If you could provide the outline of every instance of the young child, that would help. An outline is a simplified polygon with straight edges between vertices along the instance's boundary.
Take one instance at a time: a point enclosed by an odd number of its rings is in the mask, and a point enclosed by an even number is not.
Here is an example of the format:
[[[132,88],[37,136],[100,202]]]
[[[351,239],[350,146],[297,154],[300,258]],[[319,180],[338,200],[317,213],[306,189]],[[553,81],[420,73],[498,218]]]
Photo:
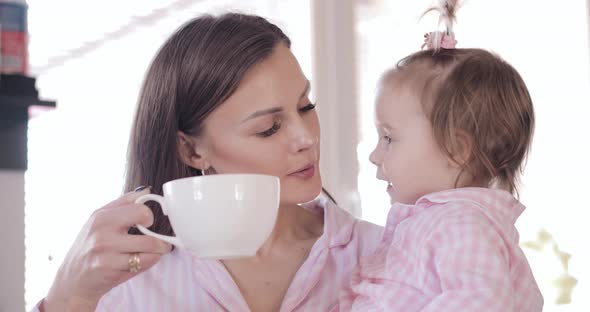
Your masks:
[[[403,59],[382,77],[376,103],[376,125],[381,139],[369,158],[378,168],[376,177],[387,182],[392,203],[382,243],[373,256],[361,262],[355,273],[349,289],[341,296],[339,311],[542,311],[543,299],[524,254],[519,247],[519,237],[514,223],[525,207],[516,199],[518,176],[524,164],[533,134],[534,116],[532,102],[524,82],[513,67],[497,56],[481,49],[456,49],[451,26],[455,15],[456,1],[445,1],[440,9],[442,18],[447,24],[447,32],[431,33],[426,36],[427,50],[415,53]]]

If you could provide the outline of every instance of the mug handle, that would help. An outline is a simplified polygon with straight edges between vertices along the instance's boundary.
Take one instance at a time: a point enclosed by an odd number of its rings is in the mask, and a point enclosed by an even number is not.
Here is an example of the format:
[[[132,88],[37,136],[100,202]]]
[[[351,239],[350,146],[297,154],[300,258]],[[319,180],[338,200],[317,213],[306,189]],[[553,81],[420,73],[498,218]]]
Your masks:
[[[177,237],[171,236],[162,235],[154,232],[139,224],[136,224],[136,227],[144,234],[161,240],[174,245],[181,248],[185,247]],[[159,203],[164,214],[167,215],[167,207],[163,197],[159,195],[155,194],[147,194],[139,197],[135,202],[136,203],[143,204],[149,201],[154,201]]]

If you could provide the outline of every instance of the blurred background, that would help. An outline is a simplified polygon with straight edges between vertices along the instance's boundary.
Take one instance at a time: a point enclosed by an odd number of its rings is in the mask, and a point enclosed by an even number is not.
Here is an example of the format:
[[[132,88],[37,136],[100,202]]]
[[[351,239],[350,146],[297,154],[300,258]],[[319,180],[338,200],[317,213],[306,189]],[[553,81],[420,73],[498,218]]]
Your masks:
[[[313,86],[313,96],[317,99],[322,127],[322,173],[326,186],[344,208],[364,219],[383,225],[389,208],[385,183],[375,179],[375,168],[367,159],[377,139],[373,124],[373,105],[376,82],[382,72],[404,56],[420,49],[425,32],[436,30],[437,16],[419,17],[433,3],[429,0],[135,0],[118,1],[28,0],[28,66],[24,74],[35,78],[40,98],[56,102],[56,108],[34,107],[29,110],[27,168],[0,168],[0,233],[3,275],[0,284],[0,311],[29,310],[45,295],[62,260],[84,222],[93,211],[121,194],[129,129],[141,82],[150,61],[163,41],[184,22],[200,14],[236,11],[262,15],[279,25],[292,38],[293,51]],[[521,187],[521,200],[528,208],[517,223],[523,246],[545,298],[545,311],[590,311],[590,228],[587,217],[590,205],[582,196],[588,191],[590,171],[590,97],[589,0],[465,0],[459,12],[455,32],[461,48],[475,47],[488,49],[500,55],[516,67],[528,85],[535,104],[537,124],[534,142]],[[0,153],[8,153],[13,147],[3,143]],[[0,5],[11,3],[22,5],[24,1],[2,1]]]

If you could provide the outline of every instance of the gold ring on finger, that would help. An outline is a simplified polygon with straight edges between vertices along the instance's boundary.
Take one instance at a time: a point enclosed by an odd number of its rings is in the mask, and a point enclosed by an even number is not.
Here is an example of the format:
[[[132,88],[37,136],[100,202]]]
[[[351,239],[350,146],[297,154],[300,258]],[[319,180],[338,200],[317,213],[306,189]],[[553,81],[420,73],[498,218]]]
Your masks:
[[[129,272],[133,273],[137,273],[141,268],[139,253],[131,253],[128,262]]]

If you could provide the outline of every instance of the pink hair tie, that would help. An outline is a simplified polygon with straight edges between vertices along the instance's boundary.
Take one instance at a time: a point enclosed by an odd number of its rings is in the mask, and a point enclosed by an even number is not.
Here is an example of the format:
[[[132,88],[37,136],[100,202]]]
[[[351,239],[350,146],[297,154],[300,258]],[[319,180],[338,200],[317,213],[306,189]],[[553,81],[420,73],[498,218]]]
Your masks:
[[[422,50],[425,46],[429,49],[433,49],[437,50],[441,48],[448,49],[455,49],[457,42],[455,39],[454,33],[451,32],[449,33],[439,31],[437,32],[432,32],[424,34],[424,44],[421,46]]]

